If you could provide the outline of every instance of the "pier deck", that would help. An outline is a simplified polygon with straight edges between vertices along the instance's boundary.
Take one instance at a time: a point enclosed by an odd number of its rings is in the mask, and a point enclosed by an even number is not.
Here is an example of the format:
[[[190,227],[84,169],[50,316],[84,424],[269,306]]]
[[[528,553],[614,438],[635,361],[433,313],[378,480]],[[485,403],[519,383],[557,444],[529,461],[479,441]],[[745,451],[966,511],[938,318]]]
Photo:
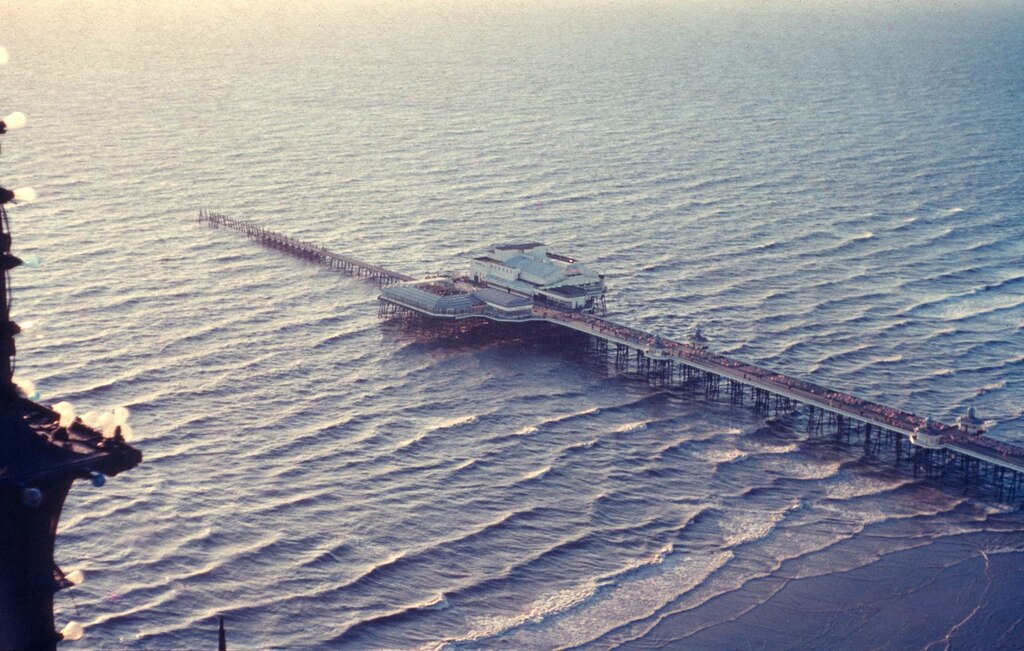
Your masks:
[[[821,416],[827,413],[839,432],[857,429],[869,440],[875,433],[895,440],[898,462],[904,437],[915,451],[915,474],[920,456],[927,473],[931,467],[933,453],[941,453],[937,464],[942,473],[951,460],[960,460],[965,477],[980,477],[980,464],[987,463],[1002,498],[1004,482],[1008,477],[1010,496],[1024,488],[1024,448],[864,399],[708,351],[705,346],[675,341],[592,314],[560,308],[535,301],[530,309],[514,313],[500,312],[488,305],[469,305],[455,309],[435,310],[403,298],[397,289],[385,289],[379,298],[382,316],[413,315],[437,323],[463,323],[481,320],[500,322],[545,322],[586,334],[607,353],[609,343],[615,346],[616,365],[623,361],[628,369],[632,355],[635,367],[661,383],[671,383],[678,373],[687,381],[701,377],[709,395],[717,395],[719,383],[723,378],[728,383],[730,394],[741,402],[744,389],[748,389],[763,412],[767,412],[769,396],[776,399],[776,408],[793,409],[798,403],[808,407],[808,426],[822,423]],[[348,274],[367,278],[383,286],[415,280],[413,277],[265,229],[252,222],[235,219],[201,210],[199,220],[217,228],[230,228],[267,246]]]
[[[707,351],[690,344],[664,338],[593,315],[535,306],[533,312],[537,317],[640,352],[655,363],[670,360],[720,377],[735,383],[760,389],[818,409],[908,437],[913,444],[932,449],[944,448],[1017,472],[1024,472],[1024,448],[983,436],[969,436],[957,427],[933,421],[912,414]]]
[[[224,215],[203,210],[199,214],[199,221],[207,224],[214,228],[225,228],[237,231],[269,248],[281,250],[297,257],[303,258],[348,275],[363,277],[374,281],[383,286],[399,282],[412,281],[413,277],[343,254],[331,251],[322,246],[290,237],[265,228],[251,221],[234,219]]]

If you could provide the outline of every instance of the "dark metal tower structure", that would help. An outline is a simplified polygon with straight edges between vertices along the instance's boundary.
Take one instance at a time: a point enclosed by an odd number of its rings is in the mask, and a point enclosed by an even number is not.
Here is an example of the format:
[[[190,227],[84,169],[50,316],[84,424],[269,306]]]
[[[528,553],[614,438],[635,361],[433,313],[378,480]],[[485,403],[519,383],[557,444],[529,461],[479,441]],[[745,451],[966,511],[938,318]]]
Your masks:
[[[0,649],[53,649],[62,638],[76,639],[83,633],[79,624],[69,625],[62,634],[54,630],[53,597],[56,592],[75,583],[77,576],[65,574],[54,562],[55,533],[64,501],[75,479],[90,479],[95,486],[102,486],[106,478],[132,468],[141,461],[141,453],[126,443],[120,427],[109,422],[103,433],[66,413],[62,414],[37,403],[21,393],[14,381],[15,337],[21,330],[10,317],[11,297],[9,272],[23,262],[11,253],[12,241],[7,206],[19,202],[20,194],[0,187]],[[23,123],[23,115],[13,114],[0,121],[0,135],[8,130],[13,115]],[[6,62],[6,50],[0,47],[0,65]]]

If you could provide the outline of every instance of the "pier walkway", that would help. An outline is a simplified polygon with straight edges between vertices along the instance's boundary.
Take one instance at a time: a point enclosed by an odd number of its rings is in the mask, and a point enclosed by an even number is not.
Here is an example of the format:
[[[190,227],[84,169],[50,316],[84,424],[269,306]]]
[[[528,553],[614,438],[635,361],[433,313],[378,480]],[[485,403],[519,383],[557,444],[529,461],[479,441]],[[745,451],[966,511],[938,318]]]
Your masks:
[[[911,444],[930,449],[946,449],[1017,472],[1024,472],[1024,448],[1001,442],[986,436],[971,436],[954,426],[926,419],[916,415],[707,351],[701,347],[664,338],[598,316],[537,305],[533,310],[534,316],[638,352],[654,365],[676,363],[723,378],[733,383],[758,389],[870,426],[907,436]],[[670,366],[662,372],[672,374]]]
[[[323,246],[289,237],[265,228],[253,222],[231,218],[221,214],[200,210],[199,221],[207,224],[214,228],[225,228],[237,231],[267,247],[277,249],[297,257],[306,259],[347,275],[367,278],[383,286],[395,283],[414,280],[414,278],[350,256],[330,251]]]
[[[490,305],[469,303],[456,309],[441,308],[442,300],[425,303],[410,300],[402,286],[385,288],[379,298],[382,317],[407,318],[435,332],[444,332],[443,323],[470,328],[472,323],[486,321],[510,323],[544,322],[584,333],[604,360],[614,351],[615,366],[647,375],[648,380],[669,385],[678,379],[694,387],[698,380],[709,397],[718,397],[720,381],[725,379],[731,400],[741,404],[747,390],[753,397],[755,408],[767,414],[770,400],[774,398],[776,412],[793,413],[798,405],[806,405],[808,431],[822,431],[826,414],[829,428],[840,434],[864,436],[865,449],[882,439],[895,444],[897,465],[901,458],[903,440],[909,441],[916,474],[919,465],[928,474],[943,476],[948,468],[958,462],[966,482],[981,481],[983,466],[1002,499],[1007,480],[1009,497],[1024,491],[1024,447],[999,441],[968,429],[936,421],[708,351],[703,341],[679,342],[592,314],[560,308],[535,300],[528,309],[499,310]],[[384,286],[415,280],[410,276],[268,230],[252,222],[232,218],[202,210],[198,220],[215,228],[228,228],[242,233],[261,244],[351,275],[364,277]]]

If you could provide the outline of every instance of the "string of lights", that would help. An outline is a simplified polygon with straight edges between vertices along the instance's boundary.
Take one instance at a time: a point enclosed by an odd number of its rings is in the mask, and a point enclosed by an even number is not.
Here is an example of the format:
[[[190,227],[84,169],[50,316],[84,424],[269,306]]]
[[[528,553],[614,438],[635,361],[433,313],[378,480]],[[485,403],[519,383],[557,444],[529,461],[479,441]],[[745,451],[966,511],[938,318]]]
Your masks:
[[[4,298],[0,303],[0,519],[4,524],[0,536],[0,649],[55,649],[57,642],[82,639],[86,629],[79,621],[68,621],[58,633],[54,629],[53,596],[57,591],[83,583],[86,574],[80,569],[64,572],[53,560],[57,523],[65,499],[75,479],[89,479],[95,488],[103,487],[107,477],[132,468],[141,461],[141,453],[126,443],[132,429],[127,423],[128,409],[119,408],[107,413],[90,412],[79,419],[70,403],[60,402],[48,408],[33,401],[38,397],[32,383],[15,378],[16,337],[22,330],[12,319],[11,271],[25,262],[12,253],[12,236],[8,207],[34,202],[38,194],[30,187],[10,189],[0,184],[0,293]],[[0,136],[27,126],[25,114],[15,111],[0,119]],[[0,45],[0,67],[9,63],[9,52]]]

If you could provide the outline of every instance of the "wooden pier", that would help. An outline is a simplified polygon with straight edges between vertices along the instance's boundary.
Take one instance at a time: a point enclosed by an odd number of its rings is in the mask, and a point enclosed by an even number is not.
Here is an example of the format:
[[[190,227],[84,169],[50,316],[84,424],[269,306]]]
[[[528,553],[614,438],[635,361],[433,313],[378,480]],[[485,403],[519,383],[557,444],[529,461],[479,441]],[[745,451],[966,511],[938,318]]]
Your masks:
[[[616,367],[636,372],[651,383],[700,385],[708,398],[718,399],[722,392],[723,379],[731,402],[743,404],[748,394],[755,410],[767,416],[774,408],[775,415],[795,413],[798,405],[806,407],[808,433],[822,433],[826,428],[839,436],[862,438],[866,449],[877,448],[884,443],[894,447],[898,464],[902,460],[913,463],[915,475],[921,470],[928,477],[944,477],[952,471],[968,483],[986,482],[993,486],[999,499],[1012,499],[1024,495],[1024,448],[917,415],[710,352],[701,344],[679,342],[614,322],[599,316],[535,305],[532,316],[584,333],[592,338],[592,351],[602,359],[613,360]]]
[[[683,386],[702,391],[708,399],[720,399],[724,393],[732,403],[742,404],[749,399],[755,412],[767,416],[795,416],[803,411],[809,436],[831,434],[849,441],[859,437],[868,456],[876,455],[886,448],[894,454],[896,465],[912,464],[914,475],[992,487],[995,498],[1008,501],[1024,497],[1024,447],[1002,442],[973,430],[936,421],[711,352],[700,338],[689,342],[675,341],[592,314],[558,308],[536,302],[529,311],[512,316],[496,314],[484,304],[460,310],[435,313],[402,300],[394,289],[385,289],[380,297],[382,317],[402,319],[412,327],[438,334],[464,332],[489,322],[551,324],[587,335],[588,349],[601,360],[654,384]],[[199,219],[213,227],[234,229],[267,246],[351,275],[368,278],[383,286],[415,279],[409,276],[270,231],[254,223],[201,210]]]
[[[290,237],[270,230],[250,221],[234,219],[221,214],[200,210],[199,215],[199,223],[205,223],[214,228],[225,228],[237,231],[267,247],[279,250],[296,257],[314,262],[335,271],[341,272],[351,276],[363,277],[384,286],[399,282],[414,280],[414,278],[346,255],[330,251],[322,246]]]
[[[433,313],[406,303],[386,289],[380,297],[382,317],[398,319],[414,329],[437,336],[452,336],[488,322],[504,326],[516,322],[525,325],[542,323],[551,324],[587,335],[589,351],[602,362],[656,385],[685,387],[701,391],[708,400],[726,399],[735,404],[750,403],[756,413],[766,416],[805,417],[807,433],[814,438],[831,435],[849,442],[856,438],[862,442],[866,456],[875,457],[889,449],[897,465],[911,464],[915,476],[989,487],[993,496],[1000,500],[1014,500],[1024,496],[1024,447],[1003,442],[981,434],[874,402],[711,352],[702,342],[679,342],[591,314],[535,303],[529,312],[514,318],[493,316],[484,305],[454,313]]]

